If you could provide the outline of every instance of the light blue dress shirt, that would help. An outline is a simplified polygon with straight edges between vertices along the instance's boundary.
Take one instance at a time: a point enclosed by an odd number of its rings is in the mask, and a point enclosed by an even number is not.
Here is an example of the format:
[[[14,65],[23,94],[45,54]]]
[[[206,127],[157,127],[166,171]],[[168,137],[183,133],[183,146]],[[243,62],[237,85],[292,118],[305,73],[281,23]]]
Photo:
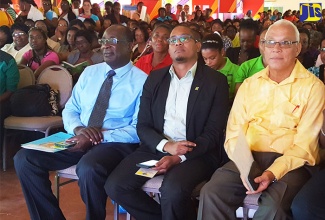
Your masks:
[[[138,143],[140,142],[136,132],[136,127],[140,101],[140,97],[142,93],[143,85],[148,75],[129,62],[128,64],[115,70],[116,74],[113,78],[113,82],[109,104],[103,124],[102,131],[104,138],[104,142]],[[72,92],[72,95],[66,104],[62,114],[63,116],[64,127],[67,132],[74,135],[73,129],[79,126],[87,126],[90,115],[92,111],[101,87],[109,72],[112,68],[104,62],[87,67],[83,72],[80,77]]]

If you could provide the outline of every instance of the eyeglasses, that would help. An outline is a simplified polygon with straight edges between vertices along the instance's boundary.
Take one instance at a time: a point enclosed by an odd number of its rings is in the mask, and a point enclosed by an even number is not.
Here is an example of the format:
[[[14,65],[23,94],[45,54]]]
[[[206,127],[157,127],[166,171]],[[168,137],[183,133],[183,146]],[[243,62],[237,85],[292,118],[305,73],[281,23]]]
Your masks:
[[[275,44],[279,44],[280,48],[290,48],[291,46],[292,45],[298,43],[298,41],[281,41],[277,42],[279,41],[269,40],[265,40],[267,41],[264,41],[266,47],[271,48],[273,48],[277,45]]]
[[[63,26],[67,27],[67,25],[65,24],[58,24],[58,26],[62,27]]]
[[[163,41],[168,42],[168,36],[161,35],[157,34],[155,34],[152,36],[152,40],[157,41],[155,40],[161,39]]]
[[[37,36],[29,36],[29,41],[38,40],[44,39],[44,37],[40,35],[35,35]]]
[[[169,44],[173,45],[177,44],[178,41],[183,44],[184,43],[190,42],[188,41],[191,39],[192,39],[196,42],[199,42],[190,35],[178,35],[180,36],[175,36],[171,37],[167,40]]]
[[[117,45],[119,41],[120,42],[128,42],[125,40],[119,40],[116,38],[111,38],[107,39],[103,38],[104,39],[99,39],[98,42],[99,44],[104,45],[108,44],[111,45]]]
[[[26,33],[24,32],[20,32],[16,33],[14,33],[13,32],[12,37],[21,37],[26,35]]]
[[[325,52],[325,46],[324,48],[320,48],[320,52]]]

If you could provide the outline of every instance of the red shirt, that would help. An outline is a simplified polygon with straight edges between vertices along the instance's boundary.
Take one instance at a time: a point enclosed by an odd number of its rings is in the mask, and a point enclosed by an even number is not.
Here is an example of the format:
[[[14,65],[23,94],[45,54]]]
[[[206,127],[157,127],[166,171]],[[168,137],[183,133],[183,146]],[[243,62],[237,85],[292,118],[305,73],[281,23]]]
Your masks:
[[[149,54],[142,57],[136,62],[135,66],[142,70],[143,71],[147,74],[149,75],[151,71],[155,70],[168,66],[172,64],[172,60],[170,57],[169,53],[167,53],[167,54],[161,63],[160,63],[154,67],[152,65],[152,61],[154,52],[153,54],[153,52]]]

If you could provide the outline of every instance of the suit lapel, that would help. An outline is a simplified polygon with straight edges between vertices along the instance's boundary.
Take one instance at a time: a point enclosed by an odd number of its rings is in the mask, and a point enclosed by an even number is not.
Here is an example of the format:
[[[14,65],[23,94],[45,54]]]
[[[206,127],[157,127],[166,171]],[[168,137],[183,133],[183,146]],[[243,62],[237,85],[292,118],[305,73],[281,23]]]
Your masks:
[[[199,63],[198,61],[197,69],[193,81],[190,92],[188,102],[187,108],[186,125],[188,131],[189,122],[192,113],[195,106],[195,103],[200,93],[200,92],[203,88],[202,86],[204,81],[203,66],[200,61]]]
[[[166,73],[165,71],[165,75],[162,79],[161,83],[157,89],[157,99],[159,103],[158,104],[157,115],[156,119],[158,119],[158,126],[163,132],[164,120],[164,116],[166,107],[166,103],[170,85],[170,82],[171,78],[169,72],[169,68]]]

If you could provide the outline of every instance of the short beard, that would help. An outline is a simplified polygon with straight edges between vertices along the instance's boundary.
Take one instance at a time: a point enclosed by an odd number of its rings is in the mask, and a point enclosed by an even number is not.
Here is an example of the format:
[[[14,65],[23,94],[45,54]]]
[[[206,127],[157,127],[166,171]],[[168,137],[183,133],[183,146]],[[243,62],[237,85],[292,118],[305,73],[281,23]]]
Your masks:
[[[175,61],[176,60],[178,62],[185,62],[186,60],[186,58],[184,57],[176,57]]]

